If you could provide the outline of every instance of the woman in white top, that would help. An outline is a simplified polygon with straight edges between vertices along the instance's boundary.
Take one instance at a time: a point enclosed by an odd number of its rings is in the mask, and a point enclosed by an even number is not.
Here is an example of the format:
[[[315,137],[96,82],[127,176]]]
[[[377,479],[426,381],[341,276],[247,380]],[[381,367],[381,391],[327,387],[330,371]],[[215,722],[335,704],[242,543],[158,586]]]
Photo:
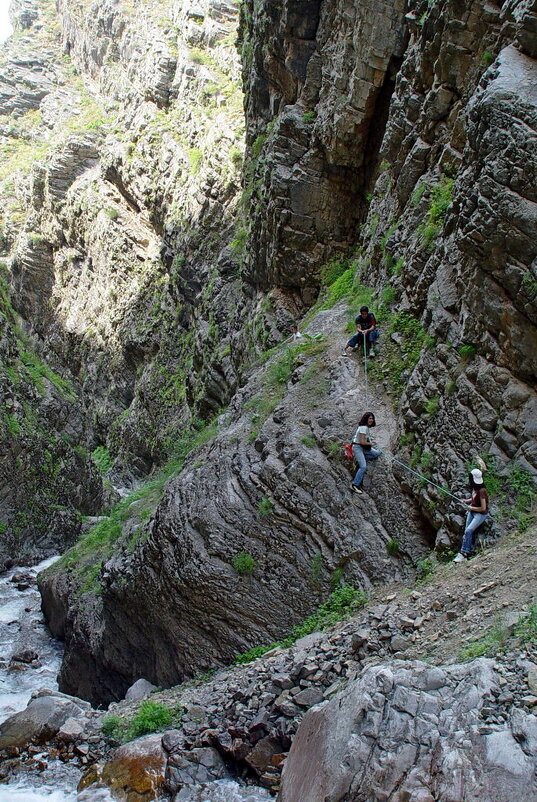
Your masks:
[[[361,485],[367,466],[367,460],[377,459],[381,454],[381,451],[373,448],[370,437],[370,429],[376,425],[375,417],[372,412],[366,412],[361,418],[352,443],[354,457],[359,467],[351,485],[351,491],[360,494],[363,492]]]

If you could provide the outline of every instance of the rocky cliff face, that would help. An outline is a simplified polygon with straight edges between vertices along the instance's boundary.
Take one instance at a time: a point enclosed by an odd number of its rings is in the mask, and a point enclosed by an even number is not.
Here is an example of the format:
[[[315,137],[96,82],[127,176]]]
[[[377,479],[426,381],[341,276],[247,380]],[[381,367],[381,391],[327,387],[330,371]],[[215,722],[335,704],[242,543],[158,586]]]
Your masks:
[[[19,139],[33,144],[45,134],[46,158],[22,179],[3,239],[12,250],[11,275],[15,307],[38,342],[76,386],[87,445],[109,447],[116,461],[111,477],[127,485],[170,457],[166,471],[92,532],[41,582],[51,628],[69,642],[62,677],[65,688],[100,701],[114,698],[142,673],[161,685],[230,659],[237,651],[279,636],[316,606],[332,584],[345,580],[360,586],[407,576],[427,545],[451,543],[463,522],[441,493],[409,481],[409,474],[379,462],[364,502],[348,500],[348,470],[332,458],[364,409],[373,404],[387,428],[379,439],[391,453],[413,438],[412,464],[439,484],[462,482],[468,457],[484,451],[496,458],[499,476],[513,459],[526,485],[535,471],[535,301],[534,178],[530,167],[535,146],[534,5],[523,0],[498,7],[439,2],[365,6],[354,3],[244,3],[239,30],[246,112],[244,132],[234,37],[239,15],[233,3],[160,3],[148,8],[102,1],[89,7],[61,0],[56,24],[51,5],[24,3],[24,24],[34,32],[11,43],[12,61],[33,66],[22,97],[8,88],[4,93]],[[350,313],[335,293],[305,324],[323,339],[267,354],[265,368],[255,361],[256,351],[277,344],[290,320],[315,301],[327,261],[350,274],[347,290],[360,305],[352,273],[372,289],[383,332],[383,360],[374,370],[375,391],[365,387],[363,374],[337,359]],[[211,444],[184,460],[191,447],[215,432],[203,425],[229,404]],[[387,407],[381,381],[396,395],[398,417]],[[42,43],[39,56],[16,55],[35,41]],[[235,562],[240,553],[254,561],[242,575]],[[406,347],[413,359],[396,362]]]
[[[379,288],[390,286],[390,301],[418,316],[436,344],[420,359],[402,398],[401,413],[405,430],[414,434],[414,454],[432,454],[433,478],[438,484],[452,484],[471,453],[490,454],[500,471],[515,463],[534,474],[537,466],[535,431],[537,401],[534,391],[537,353],[536,308],[535,178],[532,168],[536,144],[535,45],[534,39],[535,5],[527,2],[478,9],[447,2],[429,9],[419,3],[406,15],[411,37],[397,81],[381,151],[383,170],[376,183],[365,229],[362,275],[371,277]],[[461,526],[459,515],[446,521],[447,502],[432,488],[413,489],[422,495],[434,526]],[[448,542],[448,533],[441,528],[438,542]]]
[[[359,223],[363,221],[366,200],[379,160],[378,147],[385,125],[396,73],[404,52],[408,36],[400,1],[386,4],[322,3],[313,1],[306,4],[292,1],[282,5],[247,2],[243,5],[241,36],[244,81],[247,92],[247,141],[252,160],[244,180],[251,204],[244,222],[255,248],[250,249],[245,263],[252,282],[265,287],[275,284],[299,295],[307,303],[314,299],[319,285],[319,267],[337,252],[344,252],[357,241]]]

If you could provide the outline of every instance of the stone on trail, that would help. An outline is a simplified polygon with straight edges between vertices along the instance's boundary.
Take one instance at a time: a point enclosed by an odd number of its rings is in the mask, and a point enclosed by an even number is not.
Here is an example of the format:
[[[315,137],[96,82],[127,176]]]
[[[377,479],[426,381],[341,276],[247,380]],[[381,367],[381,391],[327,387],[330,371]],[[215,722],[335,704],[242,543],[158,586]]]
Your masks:
[[[144,678],[140,678],[128,689],[125,695],[125,700],[140,700],[145,698],[153,692],[157,687]]]

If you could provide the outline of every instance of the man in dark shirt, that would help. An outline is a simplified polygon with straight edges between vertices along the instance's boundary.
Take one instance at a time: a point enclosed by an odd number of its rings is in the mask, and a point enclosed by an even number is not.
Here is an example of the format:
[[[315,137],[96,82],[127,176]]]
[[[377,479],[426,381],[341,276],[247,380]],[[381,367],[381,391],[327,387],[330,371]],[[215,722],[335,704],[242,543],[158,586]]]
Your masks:
[[[376,320],[374,314],[370,312],[367,306],[362,306],[360,312],[355,321],[357,330],[357,334],[349,339],[343,351],[343,355],[347,356],[347,348],[363,350],[363,338],[365,337],[366,348],[369,352],[365,354],[373,357],[375,354],[374,347],[380,334],[376,326]]]

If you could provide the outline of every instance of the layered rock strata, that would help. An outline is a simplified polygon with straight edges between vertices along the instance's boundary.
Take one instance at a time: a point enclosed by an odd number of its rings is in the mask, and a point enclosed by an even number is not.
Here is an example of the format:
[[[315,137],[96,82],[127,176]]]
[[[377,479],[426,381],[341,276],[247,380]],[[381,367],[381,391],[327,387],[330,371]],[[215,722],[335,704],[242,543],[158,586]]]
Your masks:
[[[406,309],[418,317],[436,342],[433,348],[423,354],[408,383],[401,405],[402,427],[414,435],[413,448],[432,454],[434,482],[451,486],[470,454],[489,454],[501,474],[516,466],[534,475],[537,469],[535,376],[537,372],[535,203],[536,189],[534,170],[537,120],[535,50],[531,34],[535,25],[535,4],[523,2],[500,7],[466,8],[447,2],[428,9],[418,3],[409,10],[410,42],[398,77],[382,146],[383,171],[377,180],[365,229],[362,275],[372,278],[379,289],[388,285],[398,309]],[[416,486],[434,525],[455,531],[463,522],[454,506],[433,489]],[[450,536],[444,528],[438,542],[447,542]]]
[[[292,375],[286,394],[265,421],[258,411],[265,393],[276,392],[265,385],[278,363],[260,370],[254,385],[235,397],[222,422],[226,429],[199,453],[193,454],[179,477],[170,481],[152,520],[136,532],[136,545],[131,547],[133,531],[128,529],[129,537],[98,574],[102,589],[98,598],[83,595],[74,609],[69,602],[81,580],[76,572],[56,565],[39,578],[44,608],[55,635],[66,639],[66,654],[61,673],[61,688],[98,703],[119,697],[139,675],[158,685],[169,685],[191,674],[231,660],[237,653],[287,635],[291,626],[310,614],[333,583],[348,582],[364,590],[374,583],[413,575],[413,557],[426,551],[429,532],[423,528],[417,509],[395,484],[387,457],[369,470],[364,500],[349,493],[351,474],[347,466],[334,461],[348,432],[353,430],[363,400],[356,386],[356,366],[349,361],[342,370],[335,357],[340,348],[314,340],[317,356],[303,355]],[[326,333],[341,323],[344,313],[336,310],[319,315]],[[379,443],[389,449],[392,420],[387,406],[379,435]],[[243,574],[236,560],[241,552],[251,559],[251,570]],[[388,541],[397,542],[395,557],[388,554]]]

